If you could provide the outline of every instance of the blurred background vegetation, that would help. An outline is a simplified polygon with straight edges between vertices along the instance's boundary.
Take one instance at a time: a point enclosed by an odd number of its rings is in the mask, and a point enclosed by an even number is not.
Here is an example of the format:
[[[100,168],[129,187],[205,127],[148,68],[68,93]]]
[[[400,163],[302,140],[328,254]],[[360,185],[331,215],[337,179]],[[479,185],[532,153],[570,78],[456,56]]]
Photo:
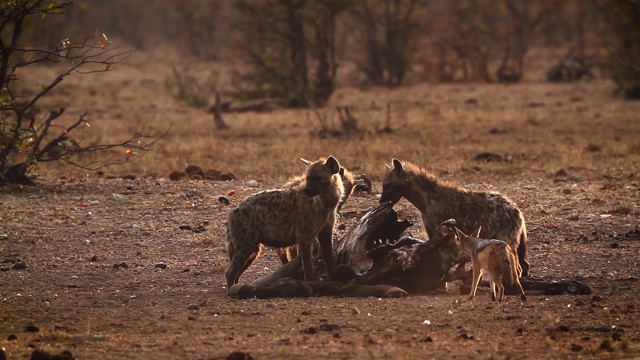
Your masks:
[[[527,78],[527,61],[542,49],[554,50],[556,66],[547,75],[549,81],[571,81],[597,72],[613,79],[622,91],[638,86],[640,75],[640,2],[633,0],[455,0],[395,0],[383,1],[361,0],[123,0],[85,0],[70,8],[62,15],[43,19],[32,18],[22,39],[37,46],[53,48],[63,39],[100,30],[141,50],[170,46],[186,57],[207,61],[234,62],[234,97],[242,99],[281,98],[287,106],[300,107],[323,105],[338,85],[360,86],[377,85],[392,87],[427,82],[517,82]]]

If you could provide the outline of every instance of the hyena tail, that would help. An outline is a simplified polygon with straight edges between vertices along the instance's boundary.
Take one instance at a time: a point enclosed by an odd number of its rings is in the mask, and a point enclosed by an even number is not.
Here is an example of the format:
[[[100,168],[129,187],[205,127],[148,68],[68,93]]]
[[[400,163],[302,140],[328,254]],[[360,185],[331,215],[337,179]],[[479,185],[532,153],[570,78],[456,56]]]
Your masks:
[[[526,256],[528,244],[528,240],[526,226],[523,218],[522,223],[522,227],[521,232],[519,236],[519,240],[516,251],[517,251],[518,261],[521,272],[519,277],[529,277],[529,273],[530,265],[526,260]]]

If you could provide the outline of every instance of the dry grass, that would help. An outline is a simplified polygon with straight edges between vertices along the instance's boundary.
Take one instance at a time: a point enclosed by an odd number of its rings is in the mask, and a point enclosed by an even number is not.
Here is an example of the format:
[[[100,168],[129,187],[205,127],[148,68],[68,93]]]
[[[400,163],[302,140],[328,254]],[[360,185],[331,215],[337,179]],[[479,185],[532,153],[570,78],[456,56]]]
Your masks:
[[[111,174],[136,174],[153,173],[166,178],[170,172],[190,164],[232,172],[241,179],[284,178],[300,172],[299,156],[311,159],[332,154],[347,166],[369,174],[374,179],[380,179],[392,157],[411,160],[441,175],[478,172],[478,165],[489,174],[512,176],[527,172],[554,172],[561,168],[571,167],[625,175],[640,170],[640,123],[638,119],[640,103],[621,100],[612,94],[613,84],[603,80],[569,84],[526,83],[512,86],[467,84],[420,85],[392,90],[377,88],[362,90],[341,87],[334,95],[329,106],[350,105],[366,133],[357,138],[321,139],[309,135],[320,126],[311,110],[282,110],[266,114],[251,113],[226,114],[225,121],[232,126],[228,132],[215,132],[212,115],[200,109],[191,108],[173,98],[165,84],[173,78],[171,69],[178,59],[162,63],[139,52],[130,60],[106,74],[71,77],[45,103],[46,107],[67,106],[67,116],[71,119],[86,110],[92,114],[91,126],[76,136],[82,142],[117,141],[146,126],[161,130],[173,127],[168,136],[157,144],[154,151],[133,163],[108,169]],[[223,66],[215,64],[190,67],[193,73],[209,82],[219,78],[219,86],[228,88],[229,77]],[[474,155],[484,151],[510,154],[514,160],[508,164],[479,164],[470,160]],[[61,164],[44,164],[38,171],[44,175],[85,175]],[[26,84],[37,84],[56,70],[42,68],[23,75]],[[391,103],[391,134],[376,134],[375,129],[384,127],[387,117],[387,103]],[[333,121],[337,126],[337,115],[328,110]]]

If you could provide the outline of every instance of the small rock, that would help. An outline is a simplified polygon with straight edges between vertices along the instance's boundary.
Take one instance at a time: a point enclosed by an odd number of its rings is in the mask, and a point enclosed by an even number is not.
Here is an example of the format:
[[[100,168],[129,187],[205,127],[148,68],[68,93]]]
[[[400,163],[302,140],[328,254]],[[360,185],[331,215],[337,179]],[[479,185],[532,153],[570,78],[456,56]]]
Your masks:
[[[183,172],[178,171],[174,171],[169,175],[169,179],[173,181],[178,181],[184,179],[187,175]]]
[[[249,180],[245,182],[245,185],[248,186],[252,187],[256,187],[258,186],[258,182],[255,180]]]
[[[7,341],[10,341],[17,340],[17,336],[15,334],[11,334],[7,336]]]
[[[136,180],[136,176],[134,175],[129,174],[122,177],[123,180],[129,180],[131,181]]]
[[[567,195],[572,193],[571,189],[567,188],[563,189],[562,192],[563,194],[567,194]]]
[[[182,225],[178,227],[180,228],[178,229],[182,230],[186,230],[191,231],[192,229],[193,228],[189,225]]]
[[[185,193],[185,197],[188,198],[195,198],[200,196],[200,194],[198,190],[192,189],[194,190],[190,190]]]
[[[557,331],[562,332],[570,332],[570,328],[568,326],[564,325],[559,325],[556,329]]]
[[[353,307],[351,310],[351,314],[354,315],[360,315],[360,311],[357,307]]]
[[[523,187],[526,189],[529,190],[534,190],[537,188],[533,185],[527,185]]]
[[[578,352],[583,350],[585,348],[581,345],[575,344],[571,344],[571,351]]]
[[[346,229],[346,225],[344,224],[339,224],[337,227],[338,230],[344,230]]]
[[[555,176],[560,177],[564,177],[568,175],[567,171],[566,170],[562,168],[563,169],[559,169],[555,174]]]
[[[592,144],[588,144],[586,148],[586,151],[591,152],[597,152],[601,151],[601,147],[598,145]]]
[[[601,300],[603,299],[599,296],[597,295],[595,295],[593,296],[592,296],[591,300],[595,302],[603,301]]]
[[[14,263],[12,267],[13,270],[23,270],[27,268],[26,262],[18,261]]]
[[[113,265],[114,270],[115,269],[120,268],[126,268],[130,267],[124,262],[120,262],[122,263],[117,263]]]
[[[636,181],[632,181],[631,184],[631,186],[636,187],[640,186],[638,185],[640,184]],[[0,235],[0,239],[2,239],[2,235]]]
[[[74,360],[75,358],[70,351],[65,350],[60,353],[55,355],[42,350],[35,349],[31,355],[30,359],[33,360]]]
[[[230,200],[227,197],[223,196],[219,196],[218,198],[218,202],[224,205],[228,205],[230,204]]]
[[[235,351],[233,352],[227,356],[226,360],[253,360],[253,357],[248,353],[243,352],[239,351]]]
[[[574,174],[569,177],[570,182],[571,181],[578,182],[584,181],[585,178],[582,175],[578,174]]]
[[[39,332],[40,330],[37,326],[33,325],[30,325],[25,328],[24,332],[35,333]]]
[[[433,339],[429,336],[427,336],[419,340],[421,342],[429,342],[429,343],[433,342]]]
[[[616,249],[620,247],[620,244],[618,242],[614,242],[610,244],[610,247],[614,249]]]
[[[579,220],[579,218],[580,218],[578,213],[574,213],[570,214],[567,218],[568,220],[575,221]]]
[[[167,264],[162,262],[155,264],[155,268],[165,269],[167,268]]]
[[[228,181],[235,180],[235,175],[231,173],[227,173],[225,174],[221,174],[219,178],[220,180],[224,181]]]
[[[88,261],[93,262],[97,262],[98,260],[98,259],[97,255],[94,255],[90,257],[89,256]]]
[[[8,235],[4,234],[0,234],[0,240],[6,240],[8,239]]]
[[[187,310],[191,310],[192,311],[197,310],[200,308],[196,305],[194,304],[190,304],[192,305],[187,306]]]

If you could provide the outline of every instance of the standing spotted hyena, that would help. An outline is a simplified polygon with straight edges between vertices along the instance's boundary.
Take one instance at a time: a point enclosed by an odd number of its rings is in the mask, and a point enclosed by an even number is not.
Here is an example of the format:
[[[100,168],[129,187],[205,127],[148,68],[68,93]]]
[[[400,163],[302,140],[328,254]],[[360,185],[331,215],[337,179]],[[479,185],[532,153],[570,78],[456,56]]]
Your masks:
[[[357,179],[350,171],[343,167],[340,167],[339,174],[342,180],[344,188],[342,196],[337,206],[336,213],[340,214],[341,208],[353,192],[356,186],[364,181]],[[297,253],[295,245],[287,247],[277,248],[277,253],[283,264],[285,264],[290,261]],[[281,186],[282,189],[287,189],[304,188],[306,181],[305,175],[297,176],[291,179]],[[309,166],[313,163],[311,161],[301,158],[300,160]]]
[[[325,160],[321,159],[308,165],[305,177],[305,185],[288,189],[263,191],[245,198],[228,216],[226,245],[230,260],[226,274],[228,289],[237,282],[240,276],[258,256],[263,245],[274,247],[285,247],[297,244],[302,258],[305,277],[308,281],[313,278],[312,247],[317,237],[330,276],[334,277],[336,269],[332,246],[332,239],[336,215],[336,209],[344,191],[342,180],[339,174],[340,166],[335,157],[331,156]]]
[[[459,228],[467,234],[482,225],[484,237],[504,240],[517,254],[523,277],[528,277],[530,265],[526,260],[527,244],[527,236],[524,216],[514,203],[501,194],[495,193],[470,191],[442,183],[439,179],[410,163],[404,163],[397,159],[393,159],[393,166],[386,174],[383,183],[383,192],[379,202],[397,202],[403,197],[420,210],[425,229],[429,237],[433,236],[440,223],[451,218],[456,219]]]

